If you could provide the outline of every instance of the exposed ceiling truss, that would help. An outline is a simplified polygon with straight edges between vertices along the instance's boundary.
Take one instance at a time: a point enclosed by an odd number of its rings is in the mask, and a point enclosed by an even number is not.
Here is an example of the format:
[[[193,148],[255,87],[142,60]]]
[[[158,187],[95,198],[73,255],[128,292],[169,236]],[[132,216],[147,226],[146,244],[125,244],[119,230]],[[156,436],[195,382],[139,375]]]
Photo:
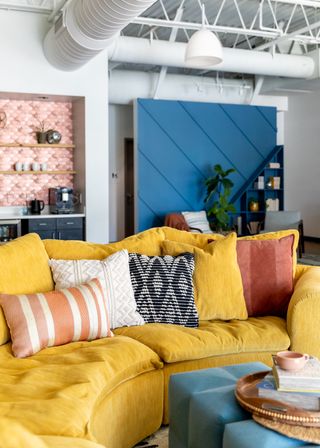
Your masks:
[[[306,50],[308,45],[320,45],[320,2],[316,0],[221,0],[213,1],[205,0],[206,12],[206,27],[218,34],[224,46],[264,50],[285,41],[296,42],[304,46]],[[201,0],[158,0],[144,15],[137,18],[127,28],[123,34],[134,35],[145,37],[149,34],[153,37],[168,40],[170,36],[170,29],[175,29],[183,31],[178,35],[177,40],[185,41],[192,32],[201,28]],[[183,8],[183,13],[180,20],[175,19],[178,8]],[[133,28],[136,24],[140,29]]]
[[[236,48],[244,48],[264,50],[278,46],[284,42],[297,42],[307,51],[320,44],[320,0],[191,0],[158,0],[141,16],[135,19],[124,31],[125,35],[140,37],[150,36],[157,39],[172,40],[173,34],[176,41],[187,41],[192,33],[201,27],[201,5],[205,3],[206,13],[206,27],[218,34],[224,46]],[[36,12],[49,15],[50,21],[69,0],[0,0],[0,9]]]
[[[319,47],[320,41],[320,0],[158,0],[141,16],[136,18],[122,31],[122,35],[129,36],[171,41],[172,42],[187,42],[192,34],[202,26],[202,4],[205,4],[205,19],[207,28],[217,33],[224,47],[242,49],[247,49],[285,53],[307,53]],[[155,72],[159,74],[154,89],[154,98],[160,95],[161,87],[167,74],[206,75],[215,78],[234,78],[242,82],[252,79],[252,75],[223,72],[219,75],[214,71],[186,69],[170,67],[117,62],[108,66],[110,70],[115,67],[125,69],[148,72]],[[13,10],[39,13],[45,15],[44,20],[54,21],[58,16],[60,12],[71,0],[0,0],[0,10]],[[257,84],[257,93],[265,83],[262,77]]]
[[[42,13],[48,15],[54,13],[60,9],[66,2],[66,0],[0,0],[0,9],[20,11],[29,12]]]

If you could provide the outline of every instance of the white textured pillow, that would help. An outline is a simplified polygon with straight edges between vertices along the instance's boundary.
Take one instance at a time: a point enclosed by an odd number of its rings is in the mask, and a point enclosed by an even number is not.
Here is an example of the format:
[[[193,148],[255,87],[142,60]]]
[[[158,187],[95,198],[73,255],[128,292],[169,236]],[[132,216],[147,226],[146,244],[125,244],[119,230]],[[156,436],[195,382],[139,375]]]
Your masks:
[[[203,211],[195,212],[181,212],[185,219],[189,227],[195,228],[201,230],[203,233],[208,234],[213,233],[209,226],[209,224],[206,213],[203,209]]]
[[[138,312],[130,276],[128,250],[121,250],[103,260],[61,260],[51,259],[49,263],[52,271],[55,284],[55,288],[59,290],[76,286],[82,283],[86,283],[94,278],[98,278],[105,282],[108,299],[107,302],[109,307],[108,314],[110,317],[110,327],[114,328],[126,326],[140,325],[144,325],[144,320]]]

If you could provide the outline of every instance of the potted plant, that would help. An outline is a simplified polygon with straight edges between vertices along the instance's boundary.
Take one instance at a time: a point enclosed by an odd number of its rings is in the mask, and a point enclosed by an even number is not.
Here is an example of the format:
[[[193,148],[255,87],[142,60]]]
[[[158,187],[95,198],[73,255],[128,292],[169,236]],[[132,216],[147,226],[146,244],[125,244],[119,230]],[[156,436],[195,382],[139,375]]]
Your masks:
[[[228,201],[231,193],[231,190],[234,184],[228,177],[231,173],[235,172],[235,169],[231,168],[225,171],[222,168],[220,164],[217,164],[213,167],[214,171],[214,175],[206,179],[205,184],[207,188],[207,193],[204,201],[207,206],[207,212],[208,216],[213,218],[212,226],[213,230],[222,231],[230,230],[229,221],[230,221],[229,212],[236,212],[235,206]]]
[[[35,128],[37,140],[38,143],[43,144],[47,143],[47,140],[46,140],[48,128],[46,122],[43,120],[39,120],[39,124]]]

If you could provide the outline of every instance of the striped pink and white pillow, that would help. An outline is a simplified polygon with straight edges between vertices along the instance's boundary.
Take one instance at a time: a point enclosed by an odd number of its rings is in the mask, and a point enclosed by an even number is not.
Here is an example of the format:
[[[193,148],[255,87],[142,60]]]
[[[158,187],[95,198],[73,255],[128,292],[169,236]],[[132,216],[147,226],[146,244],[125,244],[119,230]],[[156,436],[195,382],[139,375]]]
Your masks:
[[[36,353],[44,348],[64,344],[75,341],[92,340],[112,336],[107,309],[107,295],[101,281],[96,278],[89,282],[75,287],[50,292],[24,295],[8,295],[4,294],[0,296],[0,303],[4,311],[5,317],[10,330],[12,342],[12,350],[14,355],[19,358],[26,357]]]

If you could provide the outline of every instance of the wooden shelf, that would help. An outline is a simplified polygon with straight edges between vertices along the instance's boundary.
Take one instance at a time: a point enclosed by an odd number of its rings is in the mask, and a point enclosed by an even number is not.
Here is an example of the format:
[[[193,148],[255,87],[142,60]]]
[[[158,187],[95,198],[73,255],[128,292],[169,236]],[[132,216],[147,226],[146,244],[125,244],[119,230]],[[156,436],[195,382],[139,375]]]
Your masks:
[[[9,170],[7,171],[0,171],[0,174],[7,175],[23,175],[30,174],[32,175],[37,174],[35,175],[42,174],[52,175],[69,174],[76,174],[76,171],[70,170],[66,170],[46,171],[30,171],[32,170],[24,171],[19,171]]]
[[[1,142],[0,147],[8,147],[19,148],[17,147],[26,148],[35,148],[39,149],[44,148],[75,148],[75,144],[51,144],[45,143],[47,144],[29,143],[20,143],[16,142],[10,143],[9,142],[5,143]]]

